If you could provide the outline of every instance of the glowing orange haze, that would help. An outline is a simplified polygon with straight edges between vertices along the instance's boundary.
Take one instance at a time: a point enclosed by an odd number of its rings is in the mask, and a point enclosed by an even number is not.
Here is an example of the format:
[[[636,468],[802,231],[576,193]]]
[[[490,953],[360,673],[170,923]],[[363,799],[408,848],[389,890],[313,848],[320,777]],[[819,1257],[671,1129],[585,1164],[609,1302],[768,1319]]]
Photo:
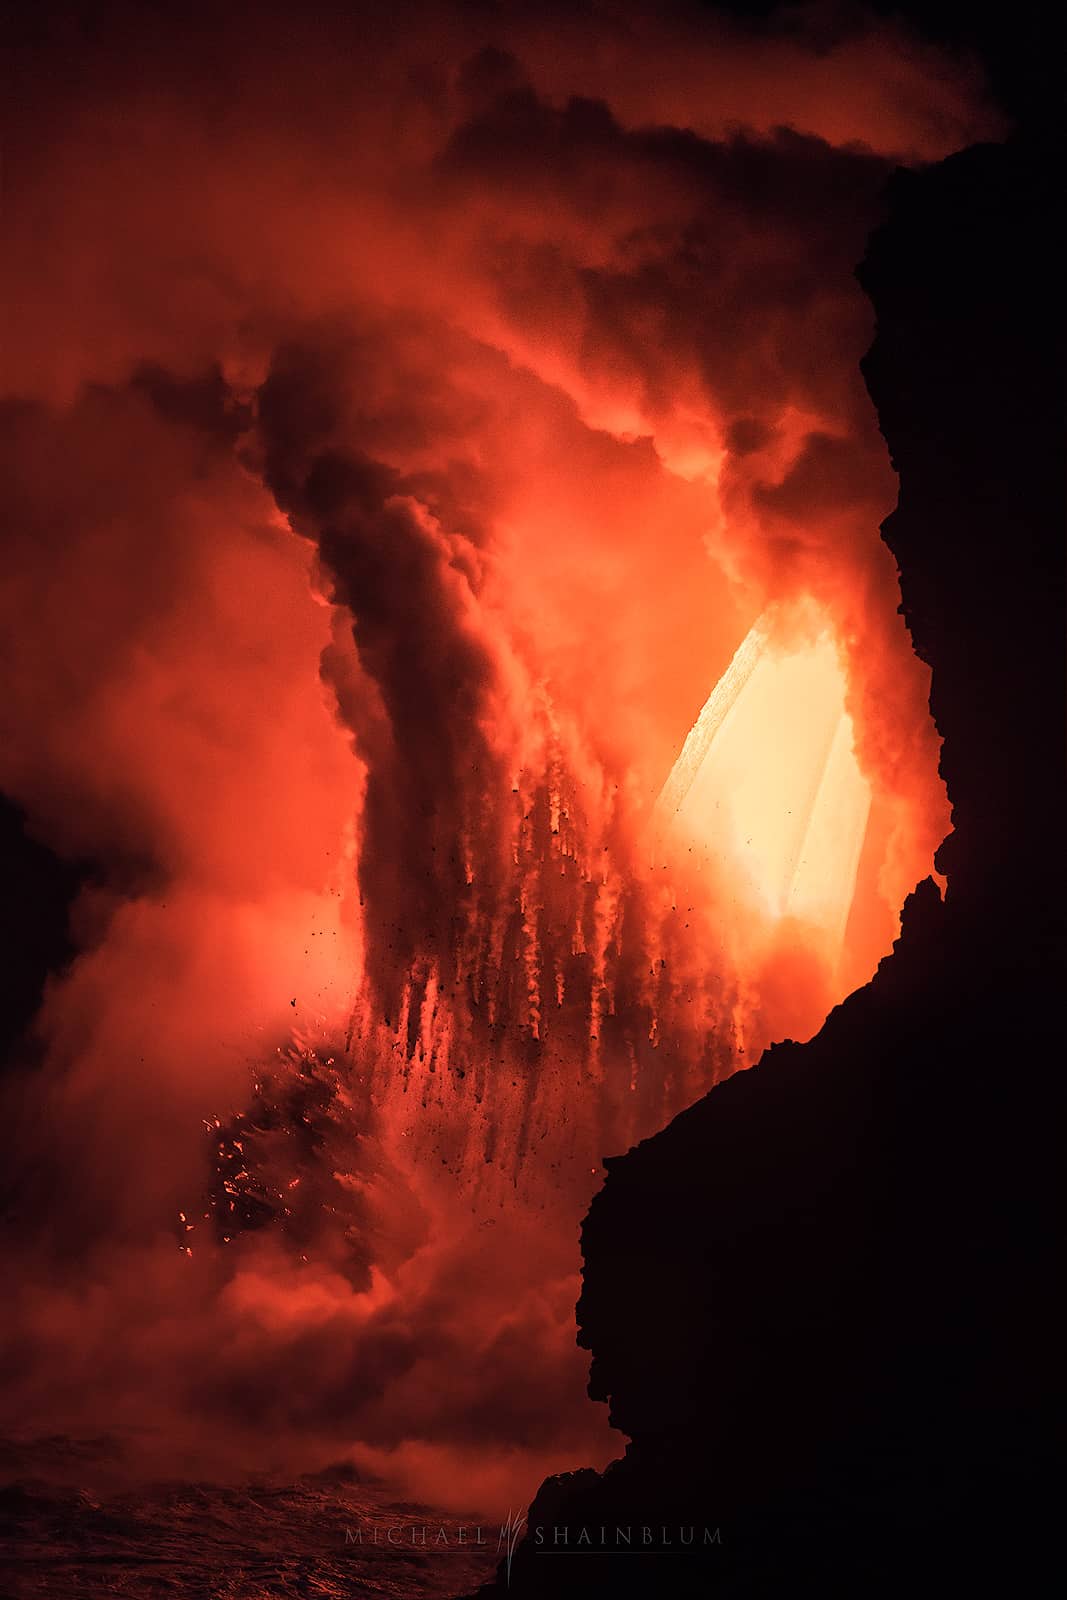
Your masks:
[[[450,13],[412,8],[376,42],[299,23],[246,35],[234,19],[206,36],[84,46],[74,88],[55,44],[14,127],[6,299],[21,308],[9,341],[4,451],[13,539],[1,596],[9,650],[0,779],[53,849],[96,865],[75,915],[79,959],[50,985],[36,1029],[43,1061],[10,1098],[33,1209],[16,1278],[6,1413],[15,1426],[151,1425],[171,1466],[315,1465],[344,1453],[440,1503],[485,1505],[530,1491],[541,1473],[612,1453],[572,1341],[578,1224],[605,1155],[627,1147],[777,1036],[806,1036],[889,948],[901,903],[949,826],[925,681],[898,614],[895,571],[877,533],[895,486],[857,368],[872,329],[852,273],[893,163],[940,156],[987,127],[974,85],[894,34],[865,30],[823,52],[799,33],[756,44],[688,13],[541,24],[505,10],[492,35]],[[853,727],[827,782],[804,891],[768,910],[751,860],[707,827],[712,856],[695,871],[682,833],[657,847],[652,809],[707,698],[760,616],[775,660],[822,661],[830,728]],[[250,1138],[211,1208],[207,1160],[231,1158],[232,1119],[296,1081],[321,1094],[315,1140]],[[724,794],[744,779],[775,825],[775,719],[735,719]],[[854,851],[824,925],[811,909],[836,862],[832,817],[849,816]],[[275,1226],[242,1230],[242,1195],[289,1192]]]

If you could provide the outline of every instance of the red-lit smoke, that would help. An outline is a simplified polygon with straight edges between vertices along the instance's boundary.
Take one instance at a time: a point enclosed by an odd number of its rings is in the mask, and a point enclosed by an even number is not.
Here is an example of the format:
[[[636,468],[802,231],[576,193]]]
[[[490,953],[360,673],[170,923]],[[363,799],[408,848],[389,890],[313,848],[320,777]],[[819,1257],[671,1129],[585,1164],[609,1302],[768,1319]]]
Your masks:
[[[876,533],[895,486],[857,366],[872,329],[852,273],[896,162],[937,158],[991,127],[972,79],[894,31],[816,16],[750,33],[694,11],[405,8],[325,23],[231,11],[175,35],[134,12],[93,29],[67,18],[24,42],[11,120],[4,449],[6,679],[0,781],[55,852],[92,863],[92,883],[74,909],[78,959],[51,983],[8,1099],[21,1198],[5,1412],[17,1427],[146,1426],[173,1464],[309,1463],[349,1452],[431,1497],[477,1504],[604,1450],[572,1339],[578,1222],[604,1156],[647,1134],[771,1038],[807,1030],[888,948],[898,907],[948,826],[926,684],[898,614],[895,570]],[[797,930],[761,931],[724,882],[717,898],[651,872],[646,833],[651,806],[702,703],[756,615],[813,600],[840,642],[861,759],[876,792],[845,971],[831,978]]]

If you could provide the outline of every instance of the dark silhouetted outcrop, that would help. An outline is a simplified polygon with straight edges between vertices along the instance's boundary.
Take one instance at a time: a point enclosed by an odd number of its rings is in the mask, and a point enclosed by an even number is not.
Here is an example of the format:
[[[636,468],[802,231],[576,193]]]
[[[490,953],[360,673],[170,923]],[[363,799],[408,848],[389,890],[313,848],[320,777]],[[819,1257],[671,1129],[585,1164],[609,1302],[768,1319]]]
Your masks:
[[[1050,159],[1021,144],[972,149],[926,172],[894,179],[888,224],[874,237],[859,276],[877,311],[877,337],[863,368],[900,481],[900,504],[883,529],[900,566],[904,607],[918,653],[933,666],[933,701],[956,826],[938,862],[950,877],[946,900],[929,879],[907,901],[900,940],[871,983],[835,1010],[809,1045],[779,1044],[611,1167],[586,1221],[579,1341],[592,1352],[590,1390],[633,1444],[606,1473],[580,1472],[543,1485],[508,1575],[512,1595],[687,1594],[746,1596],[1053,1593],[1048,1548],[1056,1523],[1049,1400],[1059,1359],[1055,1320],[1059,1080],[1063,1070],[1064,559],[1056,195]]]

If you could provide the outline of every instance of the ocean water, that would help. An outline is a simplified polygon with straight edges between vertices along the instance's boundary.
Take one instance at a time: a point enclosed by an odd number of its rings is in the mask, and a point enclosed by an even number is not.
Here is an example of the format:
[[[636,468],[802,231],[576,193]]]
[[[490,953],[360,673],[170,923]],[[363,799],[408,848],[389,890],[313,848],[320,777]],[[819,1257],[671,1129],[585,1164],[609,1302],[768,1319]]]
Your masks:
[[[349,1600],[353,1597],[446,1597],[468,1594],[491,1577],[501,1557],[499,1526],[474,1514],[464,1517],[390,1499],[385,1489],[356,1481],[343,1467],[290,1483],[258,1481],[233,1486],[203,1482],[161,1482],[106,1491],[80,1486],[78,1481],[99,1482],[99,1459],[106,1445],[54,1439],[0,1448],[0,1600],[174,1600]]]

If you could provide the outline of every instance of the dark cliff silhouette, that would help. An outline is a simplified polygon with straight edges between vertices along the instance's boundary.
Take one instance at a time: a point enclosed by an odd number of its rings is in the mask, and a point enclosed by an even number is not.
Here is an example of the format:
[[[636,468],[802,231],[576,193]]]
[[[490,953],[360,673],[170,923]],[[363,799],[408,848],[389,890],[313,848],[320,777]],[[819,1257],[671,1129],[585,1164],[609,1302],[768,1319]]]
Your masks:
[[[928,171],[894,179],[887,224],[874,236],[859,276],[877,311],[877,337],[863,368],[900,481],[899,505],[882,530],[899,563],[904,607],[918,653],[933,666],[932,702],[956,825],[937,862],[950,879],[945,901],[929,879],[908,899],[900,939],[872,982],[836,1009],[810,1044],[781,1043],[611,1167],[584,1225],[580,1343],[592,1352],[590,1390],[633,1443],[613,1467],[548,1480],[528,1513],[530,1530],[496,1585],[518,1595],[884,1595],[1054,1592],[1047,1558],[1057,1520],[1049,1410],[1059,1358],[1055,1319],[1059,1081],[1063,1068],[1064,564],[1058,272],[1053,162],[1022,143],[972,149]]]

